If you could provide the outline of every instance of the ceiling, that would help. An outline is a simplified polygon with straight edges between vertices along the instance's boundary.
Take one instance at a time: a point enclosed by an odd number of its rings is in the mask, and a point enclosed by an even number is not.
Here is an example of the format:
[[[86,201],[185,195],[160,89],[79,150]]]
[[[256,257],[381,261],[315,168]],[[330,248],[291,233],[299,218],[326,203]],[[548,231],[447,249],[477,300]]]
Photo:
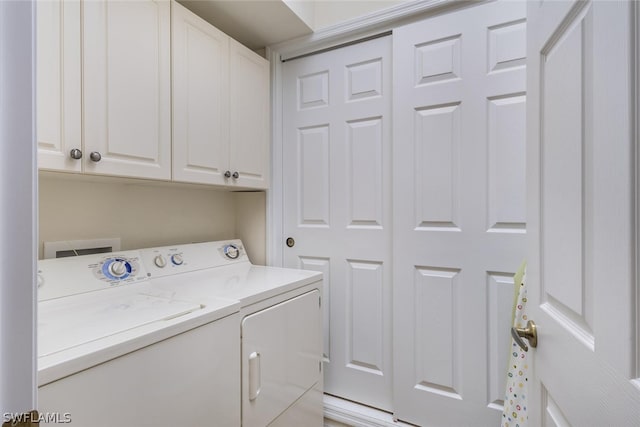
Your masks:
[[[312,33],[312,28],[308,25],[281,0],[177,0],[183,5],[228,35],[253,50],[258,50],[267,46],[308,34]]]

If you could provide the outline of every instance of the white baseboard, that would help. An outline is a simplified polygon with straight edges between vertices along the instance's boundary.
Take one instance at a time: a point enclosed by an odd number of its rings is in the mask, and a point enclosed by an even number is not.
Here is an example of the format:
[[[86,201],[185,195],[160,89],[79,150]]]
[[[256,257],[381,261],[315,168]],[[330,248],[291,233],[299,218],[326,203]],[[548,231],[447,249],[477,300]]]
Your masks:
[[[324,427],[411,427],[411,424],[407,424],[399,421],[394,422],[392,414],[373,408],[325,394],[323,399],[324,405]]]

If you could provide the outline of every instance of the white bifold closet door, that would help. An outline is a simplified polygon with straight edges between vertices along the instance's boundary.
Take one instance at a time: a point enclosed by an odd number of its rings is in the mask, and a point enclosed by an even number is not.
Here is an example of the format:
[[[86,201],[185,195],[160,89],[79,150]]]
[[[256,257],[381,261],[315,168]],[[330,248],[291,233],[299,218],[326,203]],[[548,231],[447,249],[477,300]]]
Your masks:
[[[434,17],[395,29],[393,35],[394,72],[393,209],[393,305],[394,413],[400,419],[422,426],[496,426],[500,424],[510,336],[509,331],[513,298],[513,275],[525,256],[525,69],[526,43],[525,2],[493,2]]]
[[[525,257],[525,104],[526,27],[524,2],[492,2],[436,15],[393,29],[394,35],[287,62],[283,66],[283,205],[284,237],[293,237],[296,245],[284,248],[285,266],[323,271],[325,275],[325,392],[392,412],[401,420],[424,426],[499,425],[505,384],[513,294],[513,275]]]
[[[295,246],[284,248],[284,265],[324,272],[324,320],[325,392],[387,410],[392,410],[391,269],[391,104],[391,38],[384,37],[344,48],[283,63],[283,204],[284,236],[295,238]]]

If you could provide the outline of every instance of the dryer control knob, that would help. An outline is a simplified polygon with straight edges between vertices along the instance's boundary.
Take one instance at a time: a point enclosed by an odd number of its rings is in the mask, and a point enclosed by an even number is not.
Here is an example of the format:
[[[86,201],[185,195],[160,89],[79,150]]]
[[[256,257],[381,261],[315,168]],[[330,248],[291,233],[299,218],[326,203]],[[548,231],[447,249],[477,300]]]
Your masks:
[[[180,254],[175,254],[171,256],[171,260],[174,265],[182,265],[184,261],[182,255]]]
[[[158,267],[160,268],[164,268],[166,265],[166,259],[161,255],[157,255],[154,259],[154,264]]]
[[[240,255],[240,251],[238,247],[233,244],[229,244],[224,247],[223,251],[226,257],[230,259],[237,259]]]
[[[122,277],[127,273],[127,270],[126,261],[116,260],[109,264],[109,272],[113,276],[117,278],[121,278]]]

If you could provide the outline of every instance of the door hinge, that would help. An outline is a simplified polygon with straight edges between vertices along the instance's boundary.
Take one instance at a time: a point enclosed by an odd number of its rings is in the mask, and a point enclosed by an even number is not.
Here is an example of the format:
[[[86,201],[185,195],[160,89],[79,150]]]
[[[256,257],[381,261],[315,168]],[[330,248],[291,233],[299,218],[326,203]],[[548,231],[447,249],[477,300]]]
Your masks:
[[[323,298],[319,297],[319,308],[323,307],[322,306],[322,299]]]
[[[322,361],[320,361],[319,364],[319,372],[322,372]]]

